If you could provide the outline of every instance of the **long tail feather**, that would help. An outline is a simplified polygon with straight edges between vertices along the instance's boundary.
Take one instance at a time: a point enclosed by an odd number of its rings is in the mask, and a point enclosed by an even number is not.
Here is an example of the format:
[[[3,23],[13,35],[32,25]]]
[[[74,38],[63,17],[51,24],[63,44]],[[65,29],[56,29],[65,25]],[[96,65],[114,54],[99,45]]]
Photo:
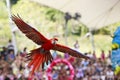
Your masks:
[[[38,64],[36,66],[36,70],[38,70],[40,66],[40,64],[41,66],[44,60],[44,55],[41,55],[41,59],[40,57]]]
[[[38,56],[38,57],[35,61],[33,65],[33,68],[31,72],[31,76],[33,74],[36,69],[37,71],[38,65],[38,61],[40,65],[42,58],[42,56]]]
[[[28,58],[28,61],[30,57],[31,59],[31,60],[28,65],[28,67],[32,67],[32,71],[30,72],[30,76],[32,76],[36,70],[38,70],[40,67],[41,66],[43,70],[44,66],[44,62],[45,63],[48,65],[49,60],[51,62],[53,58],[52,57],[51,53],[49,51],[46,53],[40,53],[40,51],[34,51],[33,53],[33,51],[29,54],[31,55],[27,55],[29,56],[25,58]]]
[[[37,58],[38,56],[38,54],[36,54],[34,55],[33,56],[31,61],[28,65],[28,67],[31,67]]]

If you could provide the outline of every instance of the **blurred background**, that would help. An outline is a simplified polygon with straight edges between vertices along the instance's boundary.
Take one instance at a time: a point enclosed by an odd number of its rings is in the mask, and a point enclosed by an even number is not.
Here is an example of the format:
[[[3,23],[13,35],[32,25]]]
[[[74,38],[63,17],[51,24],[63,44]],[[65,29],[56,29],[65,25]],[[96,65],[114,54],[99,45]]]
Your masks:
[[[85,54],[85,53],[90,54],[95,54],[96,57],[101,59],[101,56],[109,57],[110,52],[111,54],[112,37],[111,37],[116,29],[120,24],[120,18],[119,20],[120,15],[119,4],[120,0],[112,0],[108,1],[100,0],[94,1],[96,0],[87,1],[89,0],[84,0],[82,4],[82,0],[64,0],[63,2],[58,0],[54,1],[54,3],[53,0],[46,1],[48,0],[0,0],[0,52],[4,51],[3,48],[10,48],[10,52],[9,53],[13,54],[12,50],[16,50],[14,52],[15,55],[19,56],[20,53],[29,52],[29,51],[38,47],[35,43],[30,40],[19,31],[16,26],[11,20],[11,15],[15,14],[15,15],[19,14],[20,17],[27,23],[39,31],[46,37],[50,39],[51,38],[56,37],[59,39],[58,43],[68,46],[72,48],[77,48],[77,50]],[[57,52],[63,59],[64,55],[64,54]],[[14,61],[15,58],[12,55],[13,61],[10,62],[10,63]],[[12,44],[12,49],[11,51],[11,46],[8,46]],[[98,62],[99,62],[99,60],[98,58]]]

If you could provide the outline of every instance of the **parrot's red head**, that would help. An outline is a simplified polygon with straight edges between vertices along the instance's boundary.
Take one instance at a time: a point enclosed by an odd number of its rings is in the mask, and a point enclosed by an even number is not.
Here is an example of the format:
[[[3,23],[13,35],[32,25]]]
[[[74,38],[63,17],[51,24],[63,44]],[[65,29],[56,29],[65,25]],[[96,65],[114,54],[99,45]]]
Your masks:
[[[56,38],[52,38],[56,41],[58,41],[58,39]]]

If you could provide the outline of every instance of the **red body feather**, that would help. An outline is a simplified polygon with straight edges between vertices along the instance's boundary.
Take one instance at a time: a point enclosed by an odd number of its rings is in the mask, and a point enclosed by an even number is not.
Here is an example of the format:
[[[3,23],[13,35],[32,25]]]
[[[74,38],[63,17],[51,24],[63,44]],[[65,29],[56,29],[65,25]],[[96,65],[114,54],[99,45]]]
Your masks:
[[[49,41],[42,45],[41,47],[45,49],[45,50],[49,50],[53,48],[54,46],[51,42],[51,40],[49,40]]]

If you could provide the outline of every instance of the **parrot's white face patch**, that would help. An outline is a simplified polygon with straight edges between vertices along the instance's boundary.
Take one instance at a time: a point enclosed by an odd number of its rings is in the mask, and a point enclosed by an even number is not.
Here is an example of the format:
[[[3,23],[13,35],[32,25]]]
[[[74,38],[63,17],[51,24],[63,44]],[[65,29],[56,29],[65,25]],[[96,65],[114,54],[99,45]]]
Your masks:
[[[53,43],[54,45],[58,42],[57,41],[53,39],[52,41],[52,45]]]

